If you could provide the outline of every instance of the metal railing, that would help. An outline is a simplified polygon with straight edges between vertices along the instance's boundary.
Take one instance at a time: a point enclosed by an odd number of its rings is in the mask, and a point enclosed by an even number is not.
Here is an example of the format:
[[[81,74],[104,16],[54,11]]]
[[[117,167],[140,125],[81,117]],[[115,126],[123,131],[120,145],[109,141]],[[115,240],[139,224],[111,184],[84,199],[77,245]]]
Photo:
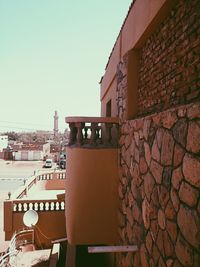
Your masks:
[[[29,244],[34,244],[34,230],[32,229],[26,229],[16,233],[13,235],[11,240],[10,241],[9,246],[7,250],[0,258],[0,267],[16,267],[17,265],[17,261],[16,263],[17,257],[17,255],[19,252],[20,247]]]

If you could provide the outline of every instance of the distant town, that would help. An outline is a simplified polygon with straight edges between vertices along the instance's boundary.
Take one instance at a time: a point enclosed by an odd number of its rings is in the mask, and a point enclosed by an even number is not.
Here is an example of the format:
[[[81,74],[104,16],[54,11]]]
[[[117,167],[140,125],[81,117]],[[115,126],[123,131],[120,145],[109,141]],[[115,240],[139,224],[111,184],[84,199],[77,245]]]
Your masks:
[[[38,161],[50,159],[54,162],[58,163],[62,169],[66,167],[64,162],[65,158],[65,147],[68,141],[68,130],[66,129],[64,133],[59,132],[58,125],[58,116],[57,111],[55,111],[54,118],[54,127],[52,131],[37,130],[33,132],[23,132],[9,131],[0,133],[0,159],[15,161]]]

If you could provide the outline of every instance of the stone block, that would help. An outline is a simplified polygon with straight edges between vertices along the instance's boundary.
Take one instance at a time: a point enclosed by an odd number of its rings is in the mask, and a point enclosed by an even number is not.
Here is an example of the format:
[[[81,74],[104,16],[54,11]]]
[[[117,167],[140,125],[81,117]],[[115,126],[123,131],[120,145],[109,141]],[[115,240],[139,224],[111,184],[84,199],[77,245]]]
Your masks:
[[[164,246],[164,231],[160,229],[158,232],[158,234],[156,242],[157,246],[159,249],[163,257],[164,255],[165,257]]]
[[[176,141],[176,142],[180,144],[184,147],[185,147],[186,143],[187,129],[188,125],[187,127],[187,120],[185,118],[181,118],[183,119],[178,120],[174,126],[172,131],[173,133],[174,138]]]
[[[150,230],[152,238],[154,242],[156,241],[159,228],[158,225],[158,221],[156,220],[151,220],[150,226]]]
[[[194,104],[190,106],[187,111],[187,115],[189,119],[198,118],[200,118],[200,104]]]
[[[167,189],[162,185],[161,184],[158,188],[159,202],[159,203],[163,209],[164,210],[166,206],[169,199],[169,193]]]
[[[164,230],[166,226],[166,222],[165,215],[162,209],[159,209],[158,212],[158,223],[161,229]]]
[[[177,191],[175,189],[171,188],[170,195],[171,200],[173,204],[174,208],[176,211],[176,213],[179,209],[180,203],[180,201],[178,197]]]
[[[177,191],[180,187],[181,181],[183,180],[183,176],[181,167],[177,167],[179,168],[174,169],[172,175],[172,184],[173,186]]]
[[[149,203],[146,198],[145,198],[142,204],[142,216],[144,224],[144,227],[147,229],[149,229],[150,225],[150,207]]]
[[[189,183],[194,186],[200,189],[200,178],[199,180],[200,174],[200,158],[196,157],[194,157],[188,153],[186,153],[183,160],[183,173],[186,180]]]
[[[151,157],[151,153],[149,145],[147,142],[144,142],[144,145],[145,157],[148,167],[150,165]]]
[[[145,119],[144,122],[143,131],[143,135],[146,141],[147,141],[149,132],[150,124],[151,124],[151,120],[149,119]]]
[[[138,203],[134,203],[133,208],[132,206],[133,219],[139,223],[140,225],[142,222],[142,213],[140,209],[137,204]]]
[[[173,222],[169,220],[167,220],[166,224],[166,228],[169,235],[172,241],[175,242],[177,237],[177,226],[176,222]]]
[[[185,152],[185,151],[180,145],[176,144],[175,145],[174,150],[173,163],[174,167],[176,167],[180,165],[181,164],[182,164],[183,159]]]
[[[158,162],[160,162],[160,153],[157,143],[156,139],[155,137],[152,148],[152,152],[151,155],[152,153],[152,158],[156,160]]]
[[[171,181],[172,171],[172,167],[170,166],[166,166],[168,167],[164,167],[163,174],[162,183],[168,190],[170,189]]]
[[[177,120],[177,117],[175,112],[173,111],[168,111],[164,113],[162,119],[163,123],[163,127],[168,128],[166,129],[171,129]]]
[[[162,180],[163,167],[157,162],[153,160],[151,160],[150,169],[151,172],[157,184],[161,184]]]
[[[194,153],[199,153],[200,151],[200,126],[197,122],[193,121],[189,122],[189,124],[187,138],[187,147],[186,145],[187,150],[188,150]]]
[[[192,267],[193,265],[193,252],[191,247],[190,246],[184,239],[181,235],[182,234],[179,234],[177,240],[175,247],[175,249],[176,255],[181,264],[183,264],[183,266]]]
[[[174,247],[172,242],[166,230],[165,232],[164,230],[163,235],[163,243],[164,247],[165,257],[170,258],[168,257],[173,257],[174,255]]]
[[[195,210],[190,209],[187,207],[183,205],[181,205],[177,217],[177,222],[181,232],[187,242],[188,242],[194,247],[199,250],[200,248],[200,218]]]
[[[145,176],[144,174],[144,188],[145,194],[148,200],[150,201],[151,195],[152,194],[155,183],[153,176],[148,172]]]
[[[167,219],[174,220],[176,219],[176,213],[171,200],[169,200],[166,207],[165,211],[165,215]]]
[[[140,249],[140,255],[141,267],[149,267],[149,259],[147,251],[144,245],[145,244],[143,244]]]
[[[151,255],[152,251],[153,240],[152,239],[150,231],[149,230],[146,236],[146,247],[149,254]]]
[[[182,182],[180,187],[179,194],[180,200],[185,203],[189,206],[191,207],[195,206],[198,200],[199,195],[199,191],[193,187],[189,184],[185,182]]]
[[[147,172],[148,168],[146,161],[144,157],[141,157],[139,162],[139,166],[140,172],[141,174],[145,174]]]
[[[161,156],[161,163],[166,166],[172,164],[173,155],[174,147],[174,141],[172,135],[167,131],[165,131],[163,137],[162,141]]]

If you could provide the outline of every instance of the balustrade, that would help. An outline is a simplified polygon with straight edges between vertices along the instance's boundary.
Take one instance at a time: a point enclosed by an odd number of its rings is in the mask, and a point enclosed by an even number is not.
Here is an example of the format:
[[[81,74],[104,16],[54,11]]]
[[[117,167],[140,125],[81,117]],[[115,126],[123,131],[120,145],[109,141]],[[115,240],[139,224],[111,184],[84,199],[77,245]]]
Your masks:
[[[87,147],[117,147],[118,143],[118,133],[119,129],[118,118],[94,117],[67,117],[65,122],[69,124],[70,131],[69,142],[68,146]]]
[[[18,201],[14,201],[13,204],[13,212],[26,212],[27,210],[44,211],[64,211],[65,209],[65,203],[64,201],[54,200],[42,200],[40,201],[30,201],[32,202],[24,201],[22,202]]]

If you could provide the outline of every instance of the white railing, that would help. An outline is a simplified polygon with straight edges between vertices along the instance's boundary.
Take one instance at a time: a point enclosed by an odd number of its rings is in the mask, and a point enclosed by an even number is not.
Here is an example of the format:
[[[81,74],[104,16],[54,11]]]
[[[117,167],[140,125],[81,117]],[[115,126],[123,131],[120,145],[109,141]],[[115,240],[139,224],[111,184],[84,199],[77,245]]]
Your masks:
[[[43,211],[41,212],[50,211],[64,211],[65,209],[65,202],[62,200],[25,200],[19,199],[21,200],[14,200],[13,203],[13,212],[25,212],[28,210]]]
[[[26,229],[14,234],[12,237],[12,239],[10,241],[9,246],[7,250],[0,258],[0,267],[16,267],[17,265],[17,261],[16,263],[17,257],[18,252],[19,254],[19,250],[20,246],[21,246],[34,243],[34,230],[32,229]]]

